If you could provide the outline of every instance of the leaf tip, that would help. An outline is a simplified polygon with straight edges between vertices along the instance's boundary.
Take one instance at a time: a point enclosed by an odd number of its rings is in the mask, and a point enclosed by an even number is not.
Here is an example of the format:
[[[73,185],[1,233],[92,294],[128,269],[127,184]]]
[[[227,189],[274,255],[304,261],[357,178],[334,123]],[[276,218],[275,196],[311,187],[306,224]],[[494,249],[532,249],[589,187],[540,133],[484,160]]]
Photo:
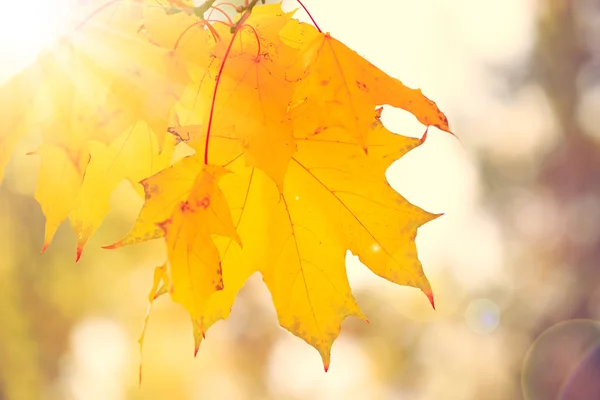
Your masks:
[[[428,291],[430,292],[424,292],[427,297],[428,298],[431,305],[434,310],[436,310],[435,303],[435,301],[434,296],[432,291]]]
[[[421,144],[425,143],[426,140],[428,136],[428,131],[429,127],[427,127],[425,132],[421,138],[421,140],[420,138]]]
[[[119,247],[121,247],[122,243],[123,242],[119,241],[112,244],[100,247],[103,249],[110,250],[111,250],[115,249]]]
[[[318,350],[321,355],[323,363],[323,365],[325,373],[327,373],[329,369],[330,365],[330,360],[331,356],[330,352],[331,348],[330,346],[326,349],[320,349]]]
[[[369,323],[368,319],[367,318],[357,304],[356,306],[356,310],[348,315],[352,315],[368,323]]]
[[[78,262],[80,260],[83,250],[83,246],[78,246],[76,252],[76,258],[75,262]]]
[[[204,330],[201,326],[201,322],[192,319],[193,325],[194,347],[194,357],[196,357],[198,353],[202,340],[205,339],[205,334]]]
[[[41,252],[40,250],[40,254],[42,254],[46,251],[50,244],[49,242],[45,242],[42,247]]]
[[[197,340],[195,341],[194,352],[194,357],[196,357],[199,351],[201,340]],[[203,332],[202,335],[202,339],[206,338],[205,337]]]

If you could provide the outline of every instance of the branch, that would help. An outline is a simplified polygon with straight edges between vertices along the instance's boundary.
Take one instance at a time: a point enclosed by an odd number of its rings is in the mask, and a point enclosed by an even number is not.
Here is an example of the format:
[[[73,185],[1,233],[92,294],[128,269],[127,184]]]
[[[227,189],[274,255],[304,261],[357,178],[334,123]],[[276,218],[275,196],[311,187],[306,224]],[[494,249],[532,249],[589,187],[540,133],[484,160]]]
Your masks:
[[[248,18],[254,7],[258,2],[260,0],[252,0],[249,4],[244,6],[240,7],[240,12],[244,13],[242,17],[231,28],[231,33],[233,33],[237,31],[239,26]],[[261,0],[261,4],[265,4],[265,0]]]

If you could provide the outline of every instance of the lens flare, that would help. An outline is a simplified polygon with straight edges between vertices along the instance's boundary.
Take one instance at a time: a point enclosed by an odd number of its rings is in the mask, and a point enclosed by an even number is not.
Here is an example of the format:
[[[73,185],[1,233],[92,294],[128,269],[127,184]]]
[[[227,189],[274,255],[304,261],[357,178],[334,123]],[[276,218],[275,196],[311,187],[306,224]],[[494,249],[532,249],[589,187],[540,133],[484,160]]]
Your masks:
[[[492,332],[500,325],[500,309],[496,303],[488,299],[476,299],[470,303],[465,312],[465,322],[470,329],[474,332],[483,334]]]
[[[600,382],[597,378],[600,374],[600,321],[577,319],[562,322],[553,326],[540,335],[532,344],[524,360],[521,377],[523,397],[527,400],[548,399],[595,399],[600,398]]]

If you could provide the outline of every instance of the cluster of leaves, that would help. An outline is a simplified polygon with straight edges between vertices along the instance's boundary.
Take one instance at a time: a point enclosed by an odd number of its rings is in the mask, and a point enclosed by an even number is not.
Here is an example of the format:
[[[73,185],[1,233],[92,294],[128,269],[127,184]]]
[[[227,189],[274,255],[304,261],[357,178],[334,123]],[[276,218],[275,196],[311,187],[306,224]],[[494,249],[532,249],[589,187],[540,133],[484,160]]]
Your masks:
[[[418,260],[414,241],[418,227],[437,217],[409,203],[391,188],[384,175],[389,165],[425,140],[405,137],[388,131],[379,120],[382,103],[407,110],[425,125],[449,131],[447,119],[421,92],[406,87],[315,26],[299,22],[278,5],[258,5],[256,0],[237,8],[238,16],[234,21],[212,0],[197,8],[188,1],[171,0],[164,7],[157,7],[155,1],[125,0],[110,2],[51,51],[41,55],[36,63],[18,74],[0,90],[0,166],[4,166],[17,141],[26,132],[39,128],[44,140],[34,153],[42,157],[36,196],[46,218],[45,248],[49,245],[59,225],[69,218],[78,238],[77,257],[108,211],[110,194],[126,178],[146,199],[132,230],[109,249],[161,238],[167,244],[167,262],[156,269],[150,301],[166,292],[187,310],[193,322],[196,350],[209,327],[228,316],[236,294],[250,275],[259,270],[270,292],[281,325],[316,348],[328,369],[331,347],[346,316],[365,318],[351,292],[345,271],[345,254],[348,249],[376,274],[394,283],[420,288],[433,301],[431,288]],[[194,149],[187,158],[174,159],[176,145]],[[212,13],[226,15],[223,21],[210,21]]]

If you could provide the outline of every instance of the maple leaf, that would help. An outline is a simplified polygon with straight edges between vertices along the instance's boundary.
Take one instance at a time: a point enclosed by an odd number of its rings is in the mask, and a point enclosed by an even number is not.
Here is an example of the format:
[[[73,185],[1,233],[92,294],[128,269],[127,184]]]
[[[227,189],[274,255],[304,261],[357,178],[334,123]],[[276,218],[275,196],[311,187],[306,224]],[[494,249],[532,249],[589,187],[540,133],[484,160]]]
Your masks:
[[[142,8],[134,3],[131,8],[123,7],[124,15],[110,19],[110,30],[104,25],[85,26],[73,34],[70,41],[62,41],[53,49],[42,54],[36,63],[15,78],[0,91],[0,97],[13,96],[13,102],[2,107],[2,111],[13,114],[2,120],[15,125],[6,127],[7,136],[0,148],[12,149],[22,133],[35,128],[42,130],[43,146],[28,154],[37,154],[42,158],[36,197],[46,218],[46,229],[43,251],[49,246],[59,225],[69,216],[78,236],[77,259],[81,254],[83,247],[107,213],[110,194],[121,180],[128,179],[134,183],[157,172],[170,164],[174,143],[173,137],[165,137],[171,111],[185,88],[188,78],[184,63],[172,50],[147,41],[139,32],[140,19],[131,18]],[[35,113],[29,112],[33,98],[35,101]],[[95,153],[88,169],[92,149]],[[0,156],[0,166],[6,160]]]
[[[44,244],[42,251],[46,249],[52,241],[58,227],[62,224],[74,207],[75,203],[89,158],[89,155],[85,149],[74,157],[63,147],[44,142],[39,149],[33,153],[41,156],[40,168],[35,197],[41,207],[46,220]]]
[[[120,182],[127,179],[133,182],[138,182],[154,174],[170,165],[174,147],[174,140],[171,136],[166,138],[166,142],[161,152],[157,141],[149,126],[139,120],[135,125],[125,132],[108,147],[98,142],[89,142],[88,145],[91,158],[82,183],[69,217],[78,238],[77,249],[77,259],[79,259],[84,246],[103,220],[110,208],[109,202],[111,194]]]
[[[292,160],[282,193],[259,171],[236,173],[222,181],[225,195],[244,200],[238,231],[244,244],[237,257],[223,256],[225,292],[228,292],[228,272],[249,264],[261,272],[272,295],[281,325],[319,350],[327,369],[331,345],[339,333],[341,323],[348,314],[365,319],[350,292],[344,264],[347,249],[358,255],[361,261],[375,273],[395,283],[419,288],[433,301],[432,291],[418,260],[414,240],[418,226],[437,217],[412,205],[393,190],[385,179],[385,171],[390,164],[409,150],[419,145],[421,140],[405,138],[387,131],[378,121],[374,121],[368,139],[369,154],[364,154],[360,146],[347,140],[345,131],[334,129],[298,143],[298,151]],[[227,310],[230,303],[216,307]],[[233,284],[235,290],[242,286]],[[253,270],[244,273],[248,277]]]
[[[226,171],[212,166],[204,166],[203,170],[198,174],[187,200],[179,203],[171,217],[160,224],[165,233],[168,252],[170,278],[172,282],[171,296],[174,301],[183,305],[188,311],[194,320],[201,318],[204,306],[210,295],[214,292],[223,288],[221,263],[219,253],[212,239],[213,234],[229,237],[235,240],[241,245],[241,241],[234,227],[226,200],[217,185],[218,181]]]
[[[118,121],[105,122],[102,108],[91,98],[102,95],[103,89],[95,84],[103,81],[93,72],[97,72],[87,59],[81,57],[68,46],[61,46],[53,52],[44,54],[38,61],[37,66],[40,76],[48,78],[41,82],[38,88],[37,114],[36,121],[30,121],[30,125],[38,124],[42,132],[43,143],[37,150],[30,152],[41,157],[41,164],[35,197],[41,207],[46,220],[45,237],[42,252],[48,247],[61,223],[66,219],[75,203],[90,157],[87,147],[87,140],[110,140],[113,136],[108,132],[124,129],[123,125]],[[81,72],[71,75],[76,70]]]
[[[298,71],[293,61],[312,53],[305,49],[307,35],[295,28],[287,29],[292,17],[282,12],[279,5],[257,8],[262,11],[245,20],[237,34],[219,30],[219,37],[230,40],[228,48],[222,45],[215,47],[216,65],[211,66],[217,84],[202,81],[194,97],[195,115],[202,114],[200,125],[172,127],[171,133],[194,148],[197,154],[144,181],[146,201],[131,232],[110,248],[163,237],[165,231],[156,228],[160,221],[178,211],[178,205],[188,197],[204,167],[200,156],[209,153],[212,164],[225,166],[234,173],[222,176],[219,185],[231,209],[235,229],[244,246],[240,247],[223,238],[215,239],[222,266],[222,286],[215,278],[205,279],[201,299],[181,301],[192,315],[196,347],[212,324],[228,316],[237,292],[252,273],[260,271],[272,295],[281,325],[319,350],[327,370],[330,360],[330,349],[346,316],[365,318],[350,291],[344,264],[346,250],[350,250],[376,274],[396,283],[421,289],[433,303],[433,293],[418,258],[414,241],[418,227],[437,217],[409,203],[391,188],[384,176],[390,164],[423,141],[390,133],[379,121],[375,106],[382,98],[397,105],[386,85],[401,90],[400,100],[408,92],[418,104],[411,109],[409,100],[402,104],[425,122],[434,113],[441,122],[446,118],[419,92],[410,90],[362,60],[354,74],[360,74],[372,90],[382,92],[364,100],[364,93],[351,93],[346,103],[340,97],[335,105],[327,104],[327,90],[321,98],[323,83],[306,77],[306,70]],[[298,92],[306,93],[305,100],[290,108]],[[209,242],[212,266],[218,260],[211,243]],[[213,142],[206,150],[207,122]],[[361,116],[351,103],[360,103]],[[353,124],[340,123],[344,116]],[[169,181],[173,190],[165,190]],[[293,30],[300,36],[294,41]],[[285,41],[279,36],[285,30]]]
[[[281,326],[316,348],[329,369],[331,348],[346,316],[366,319],[351,292],[345,268],[345,255],[349,249],[374,273],[390,281],[420,289],[434,306],[432,290],[417,256],[415,241],[418,227],[438,217],[410,203],[391,188],[384,175],[391,164],[426,140],[409,138],[388,131],[380,121],[381,104],[401,108],[413,114],[421,123],[450,132],[446,116],[420,90],[408,88],[320,29],[293,19],[293,13],[284,13],[280,4],[258,5],[258,0],[246,1],[237,19],[212,24],[203,16],[208,10],[223,11],[210,0],[197,7],[192,1],[170,0],[166,10],[149,1],[128,0],[108,2],[92,13],[98,23],[80,23],[74,33],[0,89],[0,174],[17,141],[29,130],[40,129],[43,143],[34,153],[42,157],[36,197],[46,218],[45,249],[59,226],[68,216],[77,235],[77,258],[109,210],[109,197],[119,183],[128,179],[146,200],[129,234],[106,248],[116,248],[162,237],[167,246],[167,263],[155,269],[148,310],[140,339],[141,350],[153,299],[166,292],[191,315],[196,352],[207,330],[217,321],[228,317],[236,295],[251,274],[260,272],[271,294]],[[187,146],[195,153],[172,164],[176,146]]]
[[[145,201],[139,215],[130,231],[120,240],[103,248],[113,249],[164,237],[164,230],[160,227],[161,223],[170,218],[180,203],[186,201],[189,197],[197,177],[205,167],[202,157],[203,152],[201,147],[205,142],[205,132],[198,126],[172,128],[171,132],[178,138],[185,138],[185,142],[198,143],[200,154],[186,157],[169,167],[141,181],[145,194]],[[226,167],[242,155],[237,141],[234,137],[214,135],[213,144],[220,150],[213,155],[213,159],[217,165]]]
[[[372,119],[367,155],[360,146],[348,140],[343,130],[335,127],[310,138],[298,138],[299,151],[293,158],[282,195],[272,180],[258,169],[245,166],[243,160],[238,157],[227,166],[233,173],[224,176],[220,185],[233,213],[233,220],[244,246],[239,248],[226,241],[217,241],[222,255],[224,290],[215,292],[204,306],[199,331],[204,332],[216,321],[227,317],[236,295],[247,277],[257,270],[261,272],[271,292],[282,325],[317,348],[328,367],[330,348],[339,331],[342,320],[349,315],[365,318],[350,293],[344,266],[345,253],[348,248],[376,274],[396,283],[420,288],[433,302],[431,288],[418,261],[414,240],[418,226],[437,217],[409,203],[391,188],[385,178],[385,172],[391,163],[423,141],[390,133],[378,120]],[[132,231],[119,245],[129,244],[162,236],[155,224],[172,212],[193,187],[195,178],[204,165],[197,158],[191,157],[145,181],[146,202]],[[179,187],[176,191],[159,191],[159,182],[175,181]]]

